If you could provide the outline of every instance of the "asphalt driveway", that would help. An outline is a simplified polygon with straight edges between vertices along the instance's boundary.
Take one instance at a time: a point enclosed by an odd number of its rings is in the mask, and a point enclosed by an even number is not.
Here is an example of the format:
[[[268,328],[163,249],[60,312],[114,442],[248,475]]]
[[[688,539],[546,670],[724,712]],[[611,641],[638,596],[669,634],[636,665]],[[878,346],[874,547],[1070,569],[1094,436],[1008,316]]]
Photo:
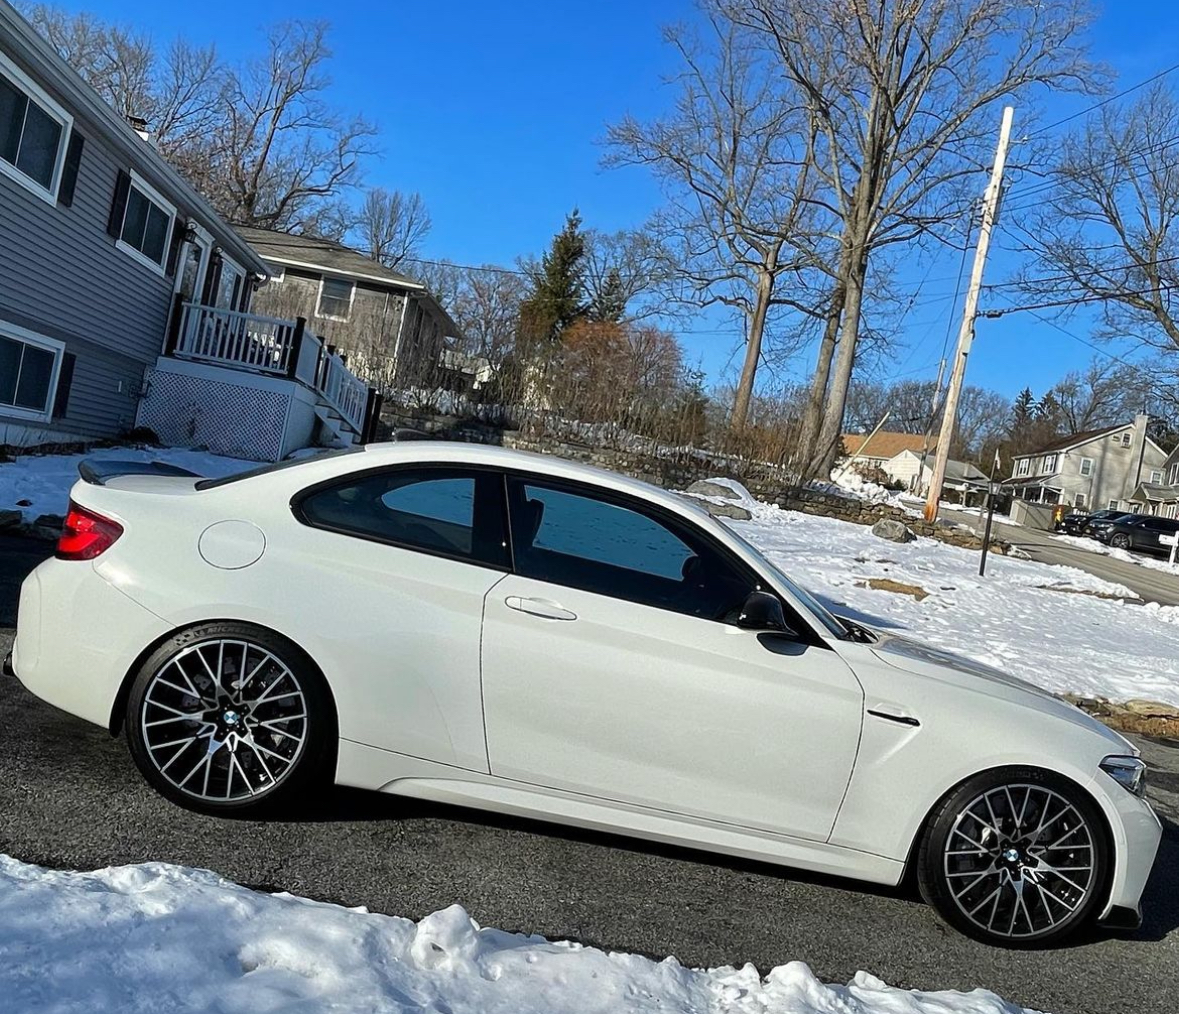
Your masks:
[[[1056,1014],[1173,1014],[1179,994],[1179,749],[1161,742],[1140,742],[1152,767],[1151,798],[1166,821],[1166,835],[1148,892],[1145,926],[1133,935],[1098,934],[1056,952],[1026,952],[994,950],[954,934],[908,891],[865,890],[857,884],[606,836],[342,790],[310,804],[298,820],[259,822],[204,818],[168,804],[145,788],[121,741],[42,704],[13,680],[1,681],[0,698],[0,851],[23,860],[65,869],[157,860],[209,868],[237,882],[416,918],[457,901],[483,924],[559,937],[707,966],[752,961],[764,970],[788,960],[805,959],[823,979],[845,981],[863,968],[897,985],[924,988],[990,988],[1016,1002]],[[0,539],[0,652],[8,650],[18,579],[47,551],[43,545]]]

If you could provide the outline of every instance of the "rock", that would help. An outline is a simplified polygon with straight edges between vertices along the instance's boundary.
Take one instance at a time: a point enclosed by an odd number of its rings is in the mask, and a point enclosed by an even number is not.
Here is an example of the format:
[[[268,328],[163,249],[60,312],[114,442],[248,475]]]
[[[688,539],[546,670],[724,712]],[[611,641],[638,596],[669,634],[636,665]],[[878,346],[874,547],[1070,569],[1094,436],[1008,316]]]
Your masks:
[[[0,530],[5,530],[19,527],[24,519],[21,510],[0,510]]]
[[[44,514],[37,517],[34,522],[23,529],[29,536],[48,541],[56,541],[61,535],[64,520],[62,516],[51,514]]]
[[[903,522],[897,520],[884,518],[878,521],[872,526],[871,531],[873,535],[886,540],[899,543],[904,543],[915,541],[917,537]]]
[[[730,487],[714,481],[700,480],[691,484],[685,491],[696,496],[720,498],[730,500],[741,500],[740,494]]]
[[[1179,708],[1159,702],[1141,699],[1132,699],[1119,703],[1122,709],[1132,714],[1145,717],[1170,718],[1179,718]]]
[[[16,506],[21,507],[28,507],[32,505],[31,501],[27,499],[23,499],[16,501]]]

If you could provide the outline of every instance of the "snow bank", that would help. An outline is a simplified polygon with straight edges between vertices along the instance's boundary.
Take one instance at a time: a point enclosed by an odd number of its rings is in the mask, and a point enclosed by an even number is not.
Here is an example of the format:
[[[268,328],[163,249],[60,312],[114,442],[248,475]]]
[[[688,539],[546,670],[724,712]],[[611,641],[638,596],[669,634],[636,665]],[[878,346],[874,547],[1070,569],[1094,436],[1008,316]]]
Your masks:
[[[1168,557],[1155,557],[1112,547],[1087,537],[1063,535],[1053,535],[1054,540],[1074,547],[1129,563],[1174,574],[1179,574],[1179,562],[1172,566]]]
[[[312,902],[288,895],[262,895],[205,872],[156,863],[83,873],[53,872],[0,856],[0,993],[6,1014],[47,1011],[95,1014],[175,1014],[186,1011],[316,1012],[329,1010],[377,1012],[444,1011],[454,1014],[635,1014],[639,1012],[739,1014],[1028,1014],[986,991],[922,993],[896,989],[861,971],[847,986],[822,984],[801,961],[784,964],[762,978],[752,966],[692,971],[671,958],[659,961],[479,927],[458,905],[433,914],[418,922]]]
[[[1075,569],[991,555],[985,578],[978,577],[978,553],[924,538],[909,544],[891,544],[873,536],[868,527],[791,511],[751,500],[744,503],[754,516],[749,522],[731,522],[733,529],[758,547],[791,578],[811,590],[836,612],[886,630],[892,629],[989,664],[1055,692],[1071,692],[1114,699],[1147,698],[1179,706],[1179,607],[1146,608],[1114,601],[1118,596],[1134,598],[1129,589]],[[924,588],[929,596],[920,602],[909,596],[863,586],[874,576]]]
[[[41,514],[65,515],[69,490],[78,479],[78,465],[82,460],[164,461],[187,469],[208,478],[215,478],[256,467],[260,463],[219,456],[204,452],[170,448],[112,447],[71,455],[22,455],[13,461],[0,463],[0,509],[18,509],[23,512],[25,521],[32,521]]]

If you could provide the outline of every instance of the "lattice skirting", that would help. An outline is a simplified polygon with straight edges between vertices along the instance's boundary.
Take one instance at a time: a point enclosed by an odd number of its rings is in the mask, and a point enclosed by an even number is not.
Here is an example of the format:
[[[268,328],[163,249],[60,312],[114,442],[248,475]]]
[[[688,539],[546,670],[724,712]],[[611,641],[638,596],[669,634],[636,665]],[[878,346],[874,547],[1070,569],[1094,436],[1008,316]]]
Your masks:
[[[156,369],[146,371],[147,391],[140,403],[136,425],[152,429],[165,445],[206,448],[214,453],[258,461],[278,461],[281,455],[291,395],[278,391],[261,389]]]

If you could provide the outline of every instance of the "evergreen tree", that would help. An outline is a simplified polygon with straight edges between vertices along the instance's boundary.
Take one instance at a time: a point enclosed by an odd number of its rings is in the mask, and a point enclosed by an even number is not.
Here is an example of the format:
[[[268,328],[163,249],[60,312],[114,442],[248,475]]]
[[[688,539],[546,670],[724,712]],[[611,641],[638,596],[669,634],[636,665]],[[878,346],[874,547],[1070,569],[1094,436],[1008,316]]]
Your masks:
[[[585,242],[579,212],[575,209],[567,218],[564,228],[555,237],[531,278],[532,291],[520,306],[521,336],[526,343],[558,343],[565,329],[573,322],[585,316],[584,293],[584,270]]]
[[[600,322],[621,323],[626,313],[626,300],[622,276],[616,267],[610,269],[599,291],[594,294],[587,309],[587,316],[592,320]]]
[[[1017,397],[1013,405],[1011,431],[1013,435],[1026,427],[1034,417],[1037,404],[1035,398],[1029,387],[1025,387]]]

